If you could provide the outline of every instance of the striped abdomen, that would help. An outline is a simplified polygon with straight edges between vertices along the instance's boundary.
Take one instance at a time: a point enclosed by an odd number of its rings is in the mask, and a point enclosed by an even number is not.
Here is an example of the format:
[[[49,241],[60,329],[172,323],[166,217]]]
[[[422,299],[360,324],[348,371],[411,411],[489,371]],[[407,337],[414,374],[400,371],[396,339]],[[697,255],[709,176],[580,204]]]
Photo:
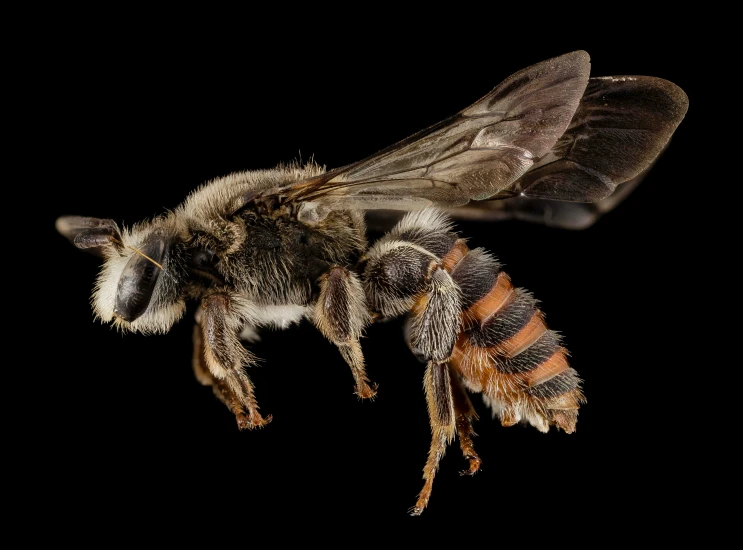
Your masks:
[[[505,427],[524,420],[544,432],[553,424],[569,433],[574,431],[579,407],[584,401],[577,372],[568,365],[567,351],[561,344],[559,335],[547,327],[536,300],[525,290],[514,287],[496,259],[482,249],[471,249],[452,231],[449,220],[435,210],[407,215],[396,227],[368,251],[364,282],[370,306],[387,318],[410,312],[409,345],[424,361],[449,362],[459,374],[468,390],[481,393]]]
[[[481,249],[469,250],[463,241],[458,241],[442,259],[444,266],[461,290],[462,315],[460,330],[449,361],[462,376],[466,386],[472,391],[481,392],[505,427],[525,420],[545,433],[551,425],[555,425],[569,433],[574,432],[579,406],[585,401],[580,389],[580,380],[575,370],[570,367],[567,360],[567,350],[561,346],[559,335],[547,327],[536,300],[527,291],[513,286],[507,274],[500,269],[500,264]]]

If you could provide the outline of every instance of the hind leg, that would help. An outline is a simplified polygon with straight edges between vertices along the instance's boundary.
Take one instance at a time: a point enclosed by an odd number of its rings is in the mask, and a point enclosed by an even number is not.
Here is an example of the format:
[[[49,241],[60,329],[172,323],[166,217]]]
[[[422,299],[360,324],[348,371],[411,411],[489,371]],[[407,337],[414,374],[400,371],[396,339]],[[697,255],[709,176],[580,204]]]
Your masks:
[[[408,313],[407,338],[409,347],[419,359],[427,364],[424,385],[432,435],[431,443],[424,471],[424,485],[410,514],[419,515],[427,505],[432,491],[433,480],[446,449],[457,434],[460,440],[460,446],[469,466],[465,473],[474,474],[479,468],[480,460],[474,450],[472,442],[472,423],[476,415],[457,373],[449,365],[451,354],[462,327],[462,289],[449,273],[468,251],[465,242],[452,232],[448,220],[434,211],[425,211],[406,218],[372,247],[365,256],[364,283],[370,308],[385,318]]]
[[[461,382],[460,376],[450,363],[449,368],[454,408],[455,412],[457,433],[461,450],[465,459],[469,462],[468,469],[460,471],[460,475],[473,475],[478,472],[481,464],[481,460],[474,448],[472,436],[476,435],[472,426],[472,421],[478,418],[467,393]]]
[[[432,439],[426,463],[423,470],[424,486],[419,495],[415,506],[409,510],[410,514],[416,516],[421,514],[427,505],[431,495],[433,482],[439,463],[455,434],[455,416],[450,375],[447,365],[443,363],[428,362],[424,378],[424,387],[432,435]]]

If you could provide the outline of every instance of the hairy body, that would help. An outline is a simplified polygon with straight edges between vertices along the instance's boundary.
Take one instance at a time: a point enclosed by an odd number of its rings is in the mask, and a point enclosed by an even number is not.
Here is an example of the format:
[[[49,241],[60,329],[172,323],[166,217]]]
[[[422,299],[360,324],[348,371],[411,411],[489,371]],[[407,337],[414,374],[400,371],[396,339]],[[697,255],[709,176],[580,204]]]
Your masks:
[[[504,426],[525,422],[545,433],[551,426],[573,433],[583,398],[580,378],[569,365],[558,334],[547,327],[537,301],[525,290],[514,286],[494,256],[482,249],[471,250],[443,212],[474,212],[499,219],[510,217],[572,228],[584,227],[625,196],[618,184],[634,186],[658,156],[685,115],[688,103],[685,93],[669,81],[652,77],[591,77],[588,53],[578,50],[517,71],[469,108],[362,161],[329,171],[313,163],[231,174],[209,182],[189,195],[177,209],[127,230],[109,219],[67,216],[57,219],[57,229],[79,247],[100,254],[104,261],[93,296],[95,316],[125,332],[164,333],[185,315],[188,301],[196,301],[193,366],[197,377],[233,412],[240,428],[257,428],[271,420],[260,413],[248,369],[256,360],[245,345],[264,326],[285,327],[305,317],[335,344],[352,371],[358,396],[369,399],[376,393],[367,376],[359,338],[374,319],[407,316],[405,337],[413,354],[426,365],[423,379],[433,438],[424,470],[425,484],[411,513],[417,515],[426,507],[439,461],[455,436],[469,465],[464,473],[474,474],[481,464],[472,444],[474,411],[467,392],[481,394]],[[369,247],[365,224],[377,211],[407,212],[394,227]]]

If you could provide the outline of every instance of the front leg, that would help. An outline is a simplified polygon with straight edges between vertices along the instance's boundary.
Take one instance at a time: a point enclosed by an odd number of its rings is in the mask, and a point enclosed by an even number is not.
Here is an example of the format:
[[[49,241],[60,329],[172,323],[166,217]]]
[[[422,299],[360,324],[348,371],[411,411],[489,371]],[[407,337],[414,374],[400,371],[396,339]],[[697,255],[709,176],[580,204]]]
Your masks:
[[[234,414],[240,429],[251,429],[263,426],[272,420],[270,415],[264,418],[259,413],[253,385],[244,368],[256,362],[254,357],[247,351],[238,338],[239,332],[244,323],[238,304],[227,293],[215,293],[203,299],[196,316],[196,326],[194,332],[194,351],[193,366],[197,378],[202,384],[212,386],[214,393]]]
[[[376,385],[370,386],[365,370],[363,355],[359,341],[364,328],[370,321],[363,288],[357,276],[352,272],[342,267],[336,266],[320,278],[320,294],[314,310],[313,321],[322,334],[337,346],[344,359],[351,368],[355,383],[355,393],[362,398],[372,398],[376,393]]]

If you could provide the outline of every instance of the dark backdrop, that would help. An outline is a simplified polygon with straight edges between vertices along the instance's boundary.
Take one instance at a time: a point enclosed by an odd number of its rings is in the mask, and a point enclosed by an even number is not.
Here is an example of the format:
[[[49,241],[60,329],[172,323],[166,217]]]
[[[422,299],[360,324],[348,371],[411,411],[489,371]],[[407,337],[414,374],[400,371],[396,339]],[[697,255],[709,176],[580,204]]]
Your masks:
[[[681,488],[668,464],[677,464],[695,435],[686,410],[692,365],[685,357],[682,338],[686,305],[696,291],[686,247],[697,207],[688,200],[693,194],[697,73],[689,42],[670,33],[651,41],[652,28],[633,29],[641,39],[622,40],[609,36],[501,39],[485,40],[481,24],[449,41],[395,38],[372,41],[360,36],[322,42],[296,39],[282,50],[282,35],[213,47],[203,47],[196,38],[143,45],[126,33],[109,40],[104,31],[69,38],[50,50],[43,69],[51,92],[40,107],[46,123],[38,136],[52,167],[44,216],[39,217],[51,262],[45,267],[45,333],[33,346],[43,355],[31,376],[44,392],[25,401],[34,441],[44,449],[38,473],[44,497],[63,510],[69,494],[81,498],[80,511],[117,521],[116,516],[153,520],[160,509],[213,516],[229,511],[250,519],[272,516],[374,524],[389,518],[402,518],[415,501],[429,444],[429,428],[422,386],[423,368],[404,346],[400,322],[371,326],[363,343],[370,378],[380,385],[375,402],[359,402],[352,392],[352,377],[337,351],[307,322],[282,332],[268,332],[252,349],[265,363],[251,370],[262,412],[275,416],[267,429],[239,432],[229,411],[194,379],[191,369],[191,321],[186,318],[164,336],[122,335],[94,321],[89,301],[98,266],[97,259],[75,249],[53,230],[55,216],[73,214],[109,217],[127,225],[174,207],[201,182],[237,170],[266,168],[302,155],[332,168],[358,160],[473,103],[511,73],[540,60],[581,48],[592,56],[592,75],[641,74],[667,78],[687,90],[692,107],[666,152],[637,191],[590,230],[573,232],[514,222],[494,224],[462,223],[457,226],[474,246],[485,246],[502,260],[515,283],[532,291],[542,304],[550,327],[562,332],[589,401],[581,410],[576,434],[540,433],[529,427],[502,428],[474,395],[479,418],[475,443],[484,464],[474,479],[457,475],[464,465],[456,442],[441,463],[429,508],[419,521],[486,517],[495,525],[525,513],[539,522],[588,524],[598,510],[623,511],[632,522],[651,522],[655,509],[682,498],[694,476]]]

